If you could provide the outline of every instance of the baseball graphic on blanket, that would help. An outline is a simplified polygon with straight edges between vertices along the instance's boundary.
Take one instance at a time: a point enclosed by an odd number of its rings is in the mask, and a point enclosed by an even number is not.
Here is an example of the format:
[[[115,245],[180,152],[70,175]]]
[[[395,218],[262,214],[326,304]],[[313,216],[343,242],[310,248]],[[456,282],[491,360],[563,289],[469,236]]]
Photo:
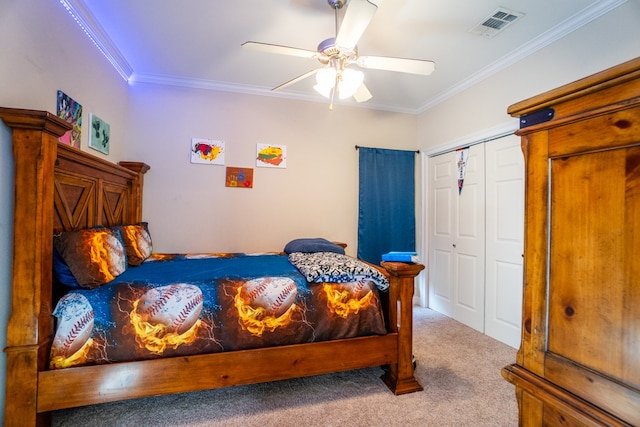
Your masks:
[[[264,308],[268,314],[278,318],[287,311],[295,301],[297,294],[297,286],[293,280],[285,277],[264,277],[262,278],[254,279],[247,282],[243,285],[243,296],[249,305],[255,308],[260,307]]]
[[[61,298],[53,314],[58,320],[58,327],[52,345],[52,353],[68,358],[73,355],[84,346],[91,337],[94,325],[94,311],[88,300],[82,294],[70,293]]]
[[[340,283],[340,286],[343,291],[348,291],[350,297],[359,300],[366,296],[372,289],[372,282],[369,280],[362,279],[355,282]]]
[[[203,306],[203,295],[201,290],[196,286],[188,284],[173,284],[148,290],[142,297],[139,302],[137,308],[137,312],[143,320],[154,325],[161,324],[166,326],[170,332],[174,332],[178,334],[182,334],[194,326],[200,316]]]

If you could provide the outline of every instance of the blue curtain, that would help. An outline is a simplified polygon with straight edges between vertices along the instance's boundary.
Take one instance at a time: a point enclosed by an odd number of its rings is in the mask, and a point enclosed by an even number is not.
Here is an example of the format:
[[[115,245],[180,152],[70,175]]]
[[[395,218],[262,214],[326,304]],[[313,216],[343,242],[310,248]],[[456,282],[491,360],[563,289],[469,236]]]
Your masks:
[[[382,254],[392,251],[415,251],[415,191],[414,172],[416,151],[411,151],[359,147],[359,208],[358,231],[358,258],[376,264],[380,264]]]

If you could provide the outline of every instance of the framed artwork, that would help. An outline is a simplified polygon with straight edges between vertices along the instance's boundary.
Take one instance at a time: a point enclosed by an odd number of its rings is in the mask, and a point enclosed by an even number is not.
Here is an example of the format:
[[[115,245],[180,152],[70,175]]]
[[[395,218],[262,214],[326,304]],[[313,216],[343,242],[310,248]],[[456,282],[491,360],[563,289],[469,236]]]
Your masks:
[[[226,170],[226,178],[225,187],[252,188],[253,184],[253,168],[227,167]]]
[[[59,141],[75,148],[80,148],[82,121],[82,105],[77,102],[63,92],[59,90],[57,92],[57,116],[72,124],[73,128],[58,139]]]
[[[110,125],[91,112],[90,115],[90,122],[89,147],[101,152],[105,154],[109,154],[110,134]]]
[[[191,142],[191,163],[202,164],[221,165],[225,165],[225,145],[224,141],[207,139],[193,138]]]
[[[275,145],[258,143],[257,146],[256,165],[259,167],[282,168],[286,168],[286,145]]]

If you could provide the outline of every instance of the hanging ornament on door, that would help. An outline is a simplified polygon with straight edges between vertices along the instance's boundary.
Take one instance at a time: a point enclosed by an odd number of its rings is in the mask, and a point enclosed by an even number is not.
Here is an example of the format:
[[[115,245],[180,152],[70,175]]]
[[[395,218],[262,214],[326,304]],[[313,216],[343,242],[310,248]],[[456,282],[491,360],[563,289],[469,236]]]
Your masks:
[[[463,186],[465,173],[466,171],[466,165],[468,157],[469,147],[464,147],[466,148],[461,148],[456,150],[456,162],[457,166],[458,186],[459,194],[460,196]]]

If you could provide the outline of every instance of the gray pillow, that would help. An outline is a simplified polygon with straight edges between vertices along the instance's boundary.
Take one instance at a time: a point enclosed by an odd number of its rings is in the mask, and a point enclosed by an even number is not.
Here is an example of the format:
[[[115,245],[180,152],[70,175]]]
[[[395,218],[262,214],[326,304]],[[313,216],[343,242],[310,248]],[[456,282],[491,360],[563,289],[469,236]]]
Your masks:
[[[310,253],[321,252],[331,252],[344,255],[345,251],[344,248],[323,238],[302,238],[298,239],[295,239],[286,244],[284,251],[287,255],[296,252]]]

